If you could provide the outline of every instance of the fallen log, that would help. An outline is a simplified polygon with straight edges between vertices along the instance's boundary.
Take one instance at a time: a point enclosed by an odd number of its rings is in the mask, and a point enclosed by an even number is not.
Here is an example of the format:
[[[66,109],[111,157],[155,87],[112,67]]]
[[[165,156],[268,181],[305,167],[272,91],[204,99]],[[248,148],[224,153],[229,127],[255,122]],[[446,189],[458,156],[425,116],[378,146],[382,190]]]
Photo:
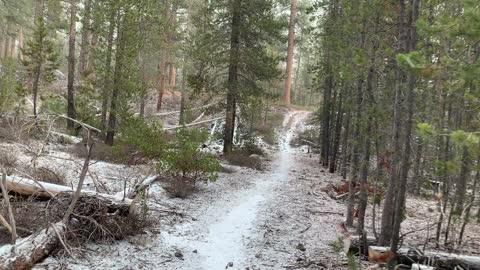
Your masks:
[[[60,194],[65,193],[72,193],[73,191],[71,187],[58,185],[29,179],[21,177],[13,176],[7,176],[6,182],[7,190],[10,192],[16,193],[25,196],[31,196],[39,198],[48,199],[54,198]],[[112,195],[100,193],[96,193],[95,191],[82,190],[81,192],[82,196],[91,196],[101,198],[110,201],[114,204],[129,205],[132,203],[132,199],[124,198],[119,195]]]
[[[50,225],[53,227],[41,231],[28,237],[19,239],[18,240],[16,245],[5,245],[0,248],[0,269],[8,270],[31,269],[36,263],[41,261],[51,254],[51,253],[59,244],[58,234],[63,234],[67,227],[61,222]]]
[[[419,263],[429,265],[435,267],[440,270],[455,269],[455,267],[461,267],[461,269],[480,270],[480,257],[463,255],[442,252],[430,251],[422,252],[416,249],[412,248],[402,248],[397,251],[396,257],[397,256],[398,263],[410,265],[414,263]],[[390,249],[386,247],[370,246],[370,250],[381,253],[387,253]]]
[[[146,178],[141,182],[134,187],[133,191],[132,191],[128,194],[127,198],[132,199],[134,199],[137,195],[145,190],[149,187],[154,183],[162,179],[160,175],[153,175]]]

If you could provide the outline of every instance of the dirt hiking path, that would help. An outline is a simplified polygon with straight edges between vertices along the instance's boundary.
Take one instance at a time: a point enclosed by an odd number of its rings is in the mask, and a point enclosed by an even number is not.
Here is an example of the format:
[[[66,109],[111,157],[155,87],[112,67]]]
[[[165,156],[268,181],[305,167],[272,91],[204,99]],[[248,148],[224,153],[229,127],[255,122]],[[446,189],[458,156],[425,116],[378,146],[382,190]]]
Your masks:
[[[303,126],[311,113],[291,110],[286,116],[280,134],[278,149],[273,155],[270,169],[263,172],[240,168],[235,173],[227,174],[221,173],[218,181],[205,187],[188,199],[166,199],[164,195],[159,195],[155,189],[151,190],[153,196],[152,214],[158,215],[159,223],[152,229],[142,234],[111,245],[89,244],[87,249],[77,261],[51,259],[36,269],[53,269],[53,265],[63,264],[69,269],[166,269],[199,270],[242,269],[342,269],[343,262],[338,254],[333,252],[330,243],[338,238],[336,234],[338,224],[342,221],[343,207],[319,190],[322,186],[339,180],[321,169],[316,158],[310,156],[304,148],[294,148],[289,144]],[[184,217],[162,217],[156,209],[167,207],[186,214]]]

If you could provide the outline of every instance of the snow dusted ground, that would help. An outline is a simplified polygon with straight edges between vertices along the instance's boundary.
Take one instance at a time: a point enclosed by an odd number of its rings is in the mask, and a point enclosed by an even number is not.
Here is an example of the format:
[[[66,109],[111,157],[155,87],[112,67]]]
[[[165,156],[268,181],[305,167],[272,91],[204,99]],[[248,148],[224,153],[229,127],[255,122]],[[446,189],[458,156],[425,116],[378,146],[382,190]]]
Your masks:
[[[149,204],[153,218],[158,222],[140,234],[112,244],[88,244],[77,256],[76,261],[68,258],[50,258],[34,269],[54,269],[60,265],[70,269],[209,269],[283,269],[288,266],[303,265],[312,269],[319,269],[319,264],[337,270],[343,262],[331,249],[328,243],[337,238],[336,227],[342,218],[342,206],[328,198],[319,191],[315,192],[319,182],[326,184],[335,179],[322,172],[315,159],[306,154],[302,148],[292,149],[289,142],[310,114],[303,112],[290,112],[286,116],[278,151],[273,154],[270,169],[264,172],[235,167],[235,173],[221,173],[218,181],[201,187],[199,191],[186,199],[173,199],[167,197],[160,187],[155,186],[150,189],[151,196]],[[331,212],[339,212],[330,215],[314,214],[325,209]],[[182,217],[163,212],[166,209],[184,214]],[[299,244],[305,247],[305,251],[298,250]]]
[[[148,203],[153,224],[137,235],[109,244],[90,243],[80,249],[74,249],[75,259],[69,258],[51,257],[33,269],[116,269],[120,270],[141,269],[194,270],[247,269],[251,270],[272,269],[347,269],[345,256],[333,251],[332,242],[339,238],[338,226],[344,219],[345,203],[332,199],[319,189],[331,183],[336,184],[340,182],[340,178],[324,171],[318,164],[317,156],[308,154],[306,148],[292,148],[289,143],[299,131],[306,128],[305,123],[309,116],[307,112],[292,111],[286,115],[278,147],[270,150],[272,163],[267,171],[258,171],[234,166],[234,173],[221,173],[217,182],[199,186],[199,191],[186,199],[169,198],[159,185],[150,187]],[[122,177],[143,177],[150,173],[146,167],[133,167],[99,162],[92,166],[92,173],[98,175],[113,192],[122,191]],[[75,184],[82,161],[65,153],[65,149],[49,149],[49,157],[37,162],[52,166],[65,166],[64,171],[72,171],[66,177]],[[407,204],[409,216],[404,226],[420,226],[422,214],[415,210],[418,203],[428,208],[435,202],[410,200]],[[467,227],[468,236],[478,232],[478,224]],[[29,154],[21,152],[19,157],[28,162]],[[415,233],[412,239],[406,239],[407,243],[419,242]],[[1,144],[3,148],[13,146]]]

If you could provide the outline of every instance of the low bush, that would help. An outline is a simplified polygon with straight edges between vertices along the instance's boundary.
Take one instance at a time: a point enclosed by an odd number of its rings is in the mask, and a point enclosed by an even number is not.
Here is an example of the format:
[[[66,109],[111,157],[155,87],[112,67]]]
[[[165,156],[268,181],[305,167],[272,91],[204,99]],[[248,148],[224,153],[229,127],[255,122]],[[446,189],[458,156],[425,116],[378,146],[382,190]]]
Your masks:
[[[113,163],[136,165],[144,163],[149,159],[160,159],[165,149],[166,141],[166,136],[160,125],[154,123],[150,124],[141,119],[136,119],[132,118],[124,121],[121,125],[119,131],[119,135],[113,147],[104,144],[103,141],[96,141],[92,149],[91,158],[95,160],[100,160]],[[82,142],[72,147],[71,151],[78,157],[85,158],[87,153]]]
[[[148,123],[144,120],[137,118],[128,118],[120,125],[120,134],[116,145],[121,146],[127,145],[137,150],[147,157],[150,158],[161,158],[166,145],[166,137],[161,125],[155,122]]]
[[[249,135],[245,135],[242,139],[242,145],[237,151],[242,153],[242,154],[246,156],[255,155],[262,156],[265,154],[263,150],[256,144],[256,140],[253,136]]]
[[[217,173],[220,168],[219,162],[213,155],[206,153],[200,148],[208,138],[208,134],[195,129],[190,129],[182,128],[175,133],[174,140],[168,145],[163,158],[159,163],[158,169],[163,173],[170,177],[167,189],[173,196],[180,197],[185,197],[192,193],[198,180],[206,182],[215,181],[218,177]]]

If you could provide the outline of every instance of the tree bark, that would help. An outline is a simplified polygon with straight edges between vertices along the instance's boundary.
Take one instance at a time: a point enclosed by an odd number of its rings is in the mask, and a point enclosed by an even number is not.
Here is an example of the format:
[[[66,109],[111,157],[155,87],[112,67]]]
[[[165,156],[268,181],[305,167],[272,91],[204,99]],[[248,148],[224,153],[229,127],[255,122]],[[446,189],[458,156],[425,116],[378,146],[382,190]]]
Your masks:
[[[184,54],[183,59],[182,75],[181,96],[180,107],[179,124],[181,125],[185,124],[185,109],[186,105],[187,83],[188,70],[187,69],[187,54]],[[193,0],[189,0],[188,2],[187,17],[186,36],[189,37],[190,33],[191,25],[191,16]]]
[[[393,234],[395,213],[395,205],[397,194],[398,181],[400,177],[401,157],[401,134],[403,114],[402,101],[402,92],[404,77],[404,73],[398,66],[396,71],[395,88],[394,116],[393,131],[393,137],[392,170],[385,197],[382,215],[381,226],[381,233],[379,239],[379,245],[389,245]],[[399,3],[400,10],[398,19],[399,45],[399,52],[402,53],[406,51],[405,44],[407,38],[405,18],[405,0],[400,0]]]
[[[399,247],[400,235],[400,229],[404,214],[405,208],[406,192],[406,188],[408,180],[408,175],[410,168],[411,142],[411,137],[413,128],[415,99],[415,92],[416,76],[412,73],[407,74],[407,98],[406,102],[407,108],[407,119],[405,129],[404,140],[405,146],[402,161],[402,165],[400,173],[399,185],[395,210],[395,214],[393,232],[391,244],[391,248],[393,252],[396,252]],[[416,22],[419,15],[419,0],[411,0],[411,8],[405,31],[407,32],[406,51],[414,51],[416,48]],[[401,2],[401,9],[406,7],[402,7],[403,0]]]
[[[160,66],[160,77],[159,90],[159,94],[157,104],[157,111],[160,111],[162,107],[163,101],[163,96],[166,88],[167,76],[169,53],[167,48],[163,48]]]
[[[423,145],[423,141],[421,137],[419,137],[417,141],[417,145],[413,171],[414,190],[414,194],[418,196],[420,195],[420,192],[424,182],[421,176],[420,170],[422,170],[421,166],[422,160]]]
[[[323,108],[322,123],[321,128],[322,128],[320,141],[321,143],[321,151],[320,162],[324,167],[328,167],[329,162],[330,150],[330,143],[331,121],[332,93],[333,89],[333,76],[329,62],[328,61],[331,61],[327,59],[327,77],[325,79],[325,85],[323,97]]]
[[[109,22],[109,28],[107,40],[107,51],[105,67],[106,66],[105,76],[103,84],[102,96],[101,121],[101,129],[104,130],[106,129],[107,115],[111,89],[112,89],[112,80],[111,76],[112,64],[113,49],[114,37],[116,26],[116,16],[117,12],[112,6],[111,8]]]
[[[3,53],[3,58],[6,59],[9,57],[9,52],[11,45],[11,36],[7,34],[6,37],[5,42],[6,40]],[[8,25],[7,28],[8,30]]]
[[[16,56],[15,52],[16,48],[16,38],[17,37],[13,36],[11,38],[11,46],[9,52],[9,57],[11,58],[15,58]]]
[[[331,155],[329,165],[329,172],[333,174],[336,170],[337,166],[337,156],[340,143],[342,127],[343,115],[344,115],[343,108],[343,95],[344,95],[342,90],[340,90],[339,98],[338,103],[338,107],[336,117],[335,129],[335,133],[333,141],[333,147],[331,151]]]
[[[67,119],[67,128],[70,132],[74,132],[75,125],[71,119],[76,119],[75,118],[75,91],[74,87],[75,73],[75,58],[76,36],[76,26],[77,4],[77,0],[70,0],[70,24],[69,43],[68,66],[68,71],[67,94],[67,115],[70,119]]]
[[[36,263],[41,261],[47,257],[59,245],[59,240],[57,234],[64,234],[66,226],[61,222],[50,225],[56,228],[48,228],[26,238],[19,239],[18,244],[14,246],[10,245],[5,245],[0,248],[0,269],[8,270],[31,269]]]
[[[24,47],[24,39],[23,28],[20,28],[18,36],[18,59],[21,61],[23,61],[23,51],[22,51]]]
[[[345,179],[343,180],[347,179],[348,170],[349,152],[349,138],[350,134],[351,118],[351,111],[348,107],[348,110],[346,114],[346,119],[345,128],[344,126],[345,131],[343,136],[341,149],[342,153],[342,154],[341,168],[340,166],[342,178]]]
[[[363,90],[363,79],[359,79],[357,86],[356,100],[355,119],[355,125],[353,137],[352,161],[351,163],[349,184],[348,201],[347,207],[346,226],[352,226],[353,224],[356,187],[358,178],[359,170],[361,135],[360,133],[362,117]]]
[[[117,46],[115,60],[115,68],[113,82],[113,90],[111,95],[110,104],[110,112],[108,122],[108,127],[105,142],[105,144],[112,146],[114,142],[115,131],[117,123],[117,111],[118,107],[117,100],[120,92],[122,71],[123,67],[123,55],[125,44],[121,27],[121,22],[119,21],[117,25]]]
[[[291,88],[293,69],[294,54],[295,40],[295,28],[296,10],[297,12],[296,4],[297,6],[296,0],[291,0],[291,5],[290,20],[289,27],[288,44],[287,61],[286,76],[284,92],[284,103],[289,106],[291,102]]]
[[[242,0],[237,0],[232,3],[231,31],[230,42],[230,48],[229,73],[227,85],[227,94],[226,117],[226,121],[224,133],[224,147],[223,152],[227,154],[231,153],[233,149],[233,143],[235,127],[236,101],[237,97],[238,79],[239,66],[240,48],[241,20],[241,16]]]
[[[84,15],[82,21],[82,33],[81,40],[82,38],[79,59],[78,71],[81,79],[85,78],[87,74],[87,62],[89,58],[89,53],[90,47],[89,49],[90,44],[89,39],[91,35],[91,21],[90,23],[91,17],[91,0],[85,0],[84,7]]]

